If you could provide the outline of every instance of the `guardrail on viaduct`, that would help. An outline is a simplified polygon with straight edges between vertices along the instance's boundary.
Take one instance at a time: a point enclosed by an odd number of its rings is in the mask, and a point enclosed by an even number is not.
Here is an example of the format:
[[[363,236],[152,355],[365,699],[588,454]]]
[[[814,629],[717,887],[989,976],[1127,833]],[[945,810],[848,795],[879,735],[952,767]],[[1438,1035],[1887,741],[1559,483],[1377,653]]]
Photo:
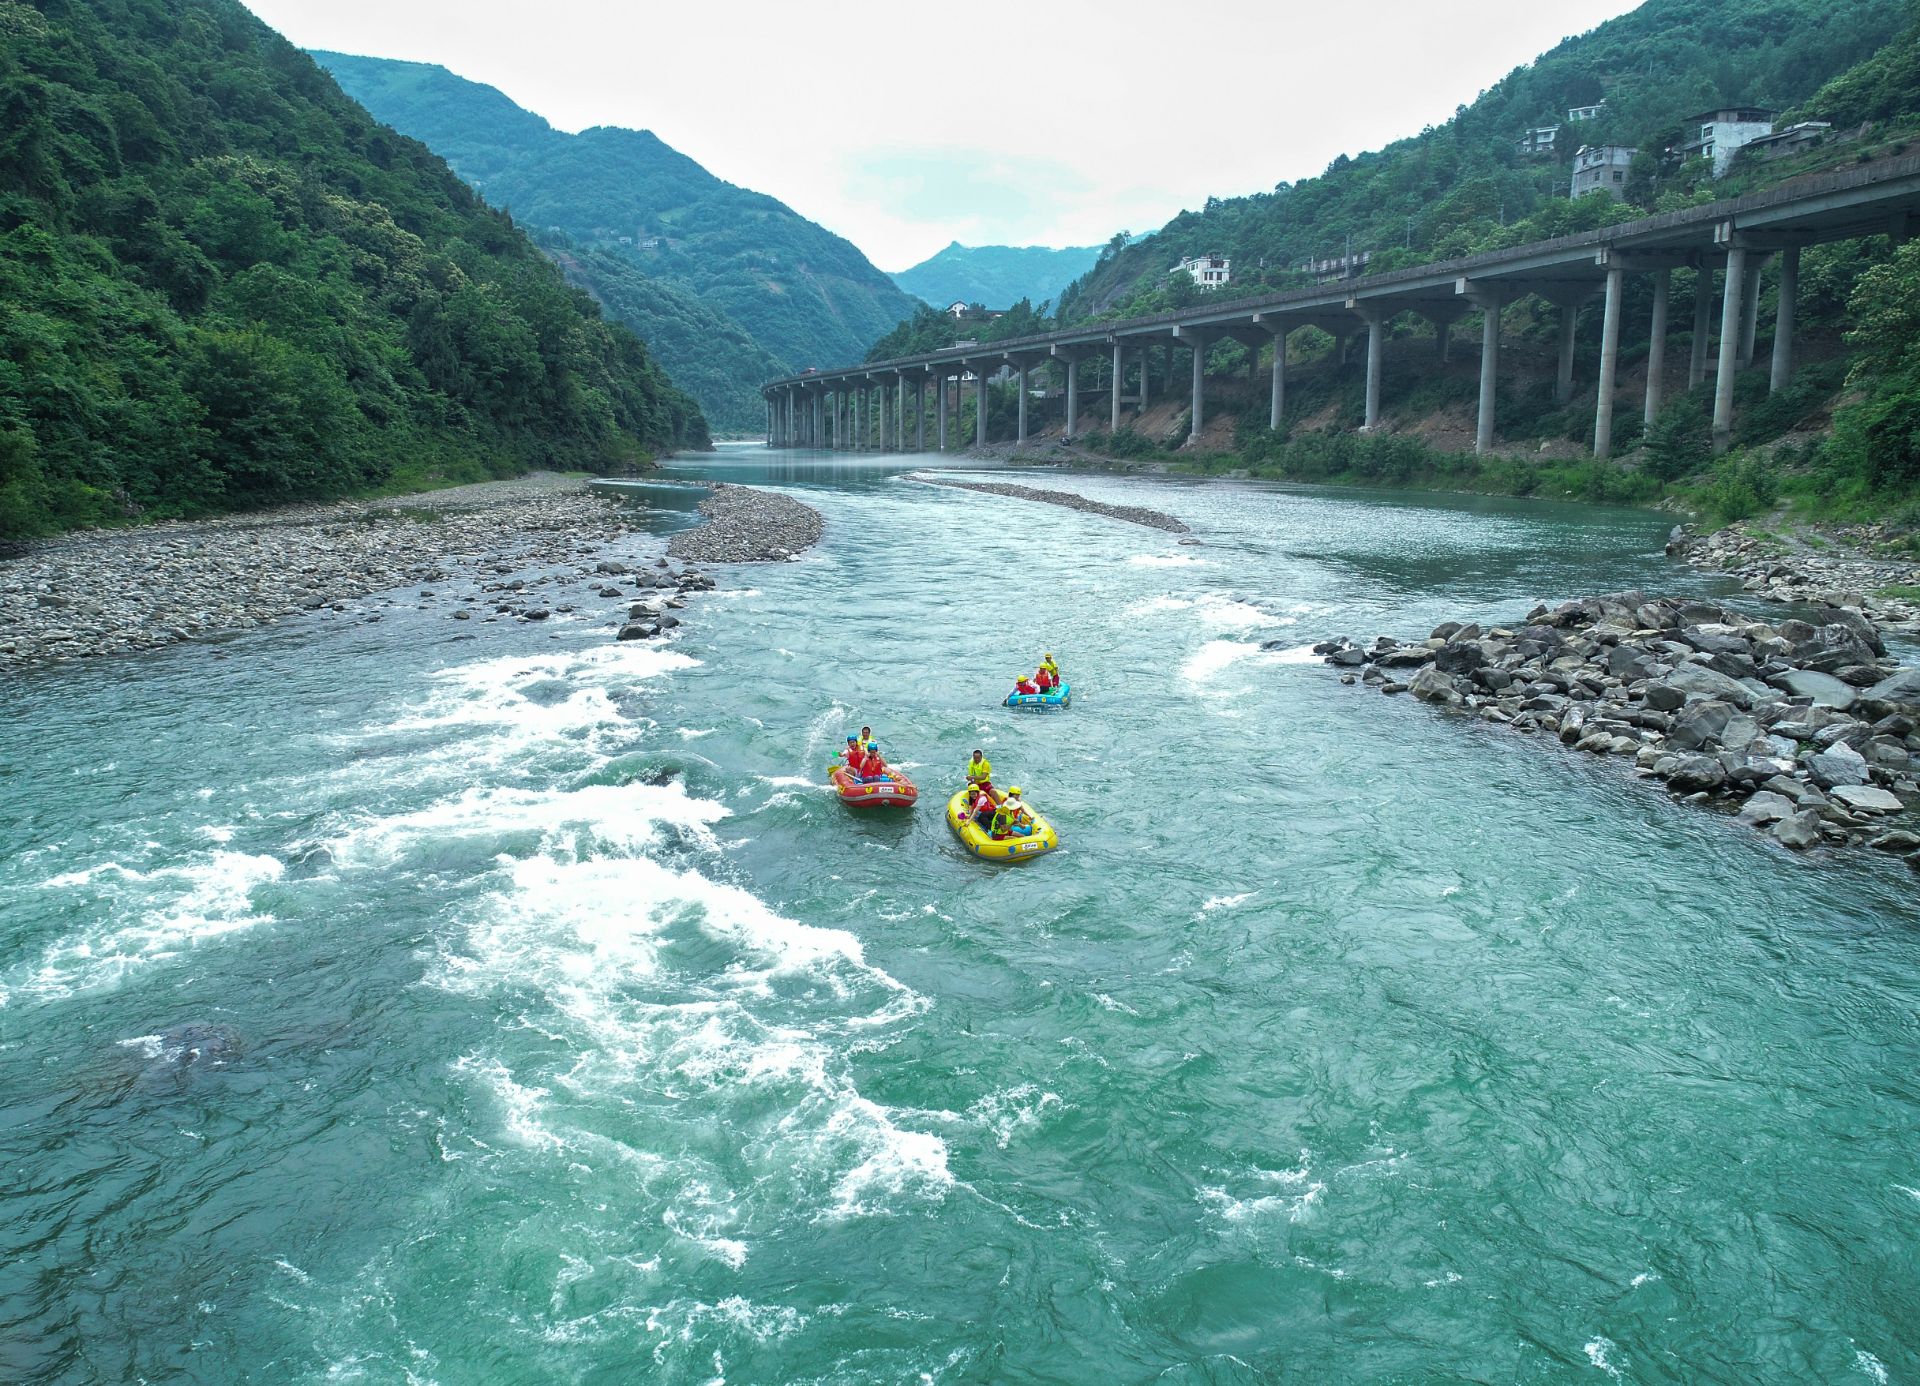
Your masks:
[[[1731,435],[1734,375],[1754,361],[1762,269],[1778,257],[1778,290],[1770,383],[1777,392],[1791,379],[1800,255],[1805,246],[1878,234],[1904,242],[1920,219],[1920,156],[1902,156],[1797,179],[1767,191],[1504,250],[1309,288],[1223,302],[1206,300],[1176,312],[1083,325],[1045,334],[806,373],[765,385],[770,446],[926,450],[926,387],[934,384],[937,446],[947,450],[958,387],[970,379],[977,394],[975,445],[986,445],[988,377],[1008,369],[1020,380],[1016,441],[1029,437],[1030,373],[1045,362],[1059,361],[1065,373],[1065,436],[1071,438],[1080,421],[1080,365],[1111,353],[1110,428],[1120,428],[1130,363],[1137,363],[1139,388],[1132,397],[1144,411],[1151,391],[1146,353],[1154,344],[1188,352],[1191,364],[1190,441],[1199,437],[1206,414],[1206,349],[1223,338],[1247,344],[1257,371],[1260,350],[1271,345],[1269,422],[1278,428],[1285,408],[1287,336],[1301,326],[1319,327],[1342,341],[1364,331],[1367,341],[1365,428],[1378,425],[1383,349],[1391,320],[1410,312],[1431,322],[1444,360],[1453,324],[1477,311],[1482,330],[1476,450],[1492,448],[1502,309],[1519,298],[1536,294],[1559,309],[1557,399],[1573,398],[1577,313],[1596,294],[1604,296],[1593,452],[1610,455],[1626,275],[1652,276],[1650,345],[1644,415],[1649,424],[1659,410],[1666,373],[1669,301],[1674,270],[1698,275],[1688,387],[1709,377],[1715,298],[1719,301],[1713,428],[1716,449],[1724,449]]]

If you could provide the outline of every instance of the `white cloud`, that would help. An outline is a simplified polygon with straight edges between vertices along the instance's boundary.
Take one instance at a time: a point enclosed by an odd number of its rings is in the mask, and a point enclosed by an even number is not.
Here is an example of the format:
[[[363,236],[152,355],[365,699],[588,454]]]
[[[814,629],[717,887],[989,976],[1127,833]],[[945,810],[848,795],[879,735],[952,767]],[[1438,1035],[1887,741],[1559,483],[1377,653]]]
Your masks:
[[[1138,0],[1064,0],[994,12],[858,0],[803,9],[761,0],[718,6],[587,0],[339,0],[247,0],[255,12],[300,45],[436,63],[496,87],[566,130],[601,124],[647,128],[724,179],[768,193],[852,240],[886,269],[905,268],[956,238],[968,243],[1099,244],[1120,228],[1145,232],[1209,196],[1252,192],[1318,172],[1336,155],[1375,147],[1449,117],[1454,107],[1568,34],[1634,8],[1641,0],[1592,0],[1577,7],[1526,0],[1367,0],[1336,13],[1295,0],[1224,0],[1185,12]]]

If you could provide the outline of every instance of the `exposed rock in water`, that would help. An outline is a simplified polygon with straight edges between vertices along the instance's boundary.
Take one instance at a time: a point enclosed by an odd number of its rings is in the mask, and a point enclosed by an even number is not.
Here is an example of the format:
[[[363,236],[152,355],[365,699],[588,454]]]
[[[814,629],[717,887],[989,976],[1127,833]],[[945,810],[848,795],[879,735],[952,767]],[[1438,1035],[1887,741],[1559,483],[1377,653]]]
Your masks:
[[[667,550],[673,558],[703,562],[766,562],[791,560],[819,541],[824,528],[819,513],[804,504],[772,492],[723,483],[713,483],[709,495],[698,507],[708,523],[672,536]]]
[[[924,484],[1042,502],[1178,534],[1190,534],[1190,526],[1176,518],[1147,508],[1106,504],[1074,493],[1041,489],[1006,483],[982,483],[964,482],[917,473],[907,478]]]
[[[1542,732],[1588,754],[1619,757],[1688,801],[1739,807],[1739,819],[1800,851],[1833,841],[1904,854],[1920,870],[1920,833],[1886,821],[1920,802],[1920,671],[1887,657],[1878,629],[1858,609],[1835,608],[1813,621],[1762,622],[1711,603],[1662,599],[1628,591],[1535,609],[1518,622],[1491,628],[1445,622],[1425,641],[1404,644],[1384,635],[1363,646],[1343,636],[1313,647],[1349,683],[1413,693],[1420,700],[1524,733]]]

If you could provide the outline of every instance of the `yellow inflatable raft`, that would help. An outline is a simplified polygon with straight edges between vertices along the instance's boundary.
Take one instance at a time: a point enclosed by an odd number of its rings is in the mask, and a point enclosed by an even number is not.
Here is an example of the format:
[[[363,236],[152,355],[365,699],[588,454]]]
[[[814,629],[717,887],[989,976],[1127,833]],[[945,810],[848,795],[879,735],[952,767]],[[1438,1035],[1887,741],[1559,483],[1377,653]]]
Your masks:
[[[1035,812],[1033,833],[995,840],[966,813],[966,803],[971,791],[963,789],[952,796],[948,802],[946,816],[950,828],[969,852],[981,859],[1016,862],[1030,859],[1059,847],[1059,838],[1051,823]]]

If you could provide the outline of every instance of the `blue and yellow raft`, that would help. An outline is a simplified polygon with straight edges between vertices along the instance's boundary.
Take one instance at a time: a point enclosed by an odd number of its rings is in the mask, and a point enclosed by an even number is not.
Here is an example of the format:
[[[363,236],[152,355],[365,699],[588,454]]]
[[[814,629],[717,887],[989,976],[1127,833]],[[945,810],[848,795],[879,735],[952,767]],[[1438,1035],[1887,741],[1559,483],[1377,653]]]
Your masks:
[[[1035,813],[1032,833],[996,840],[975,821],[966,810],[972,790],[963,788],[948,801],[946,817],[950,828],[970,853],[985,860],[1016,862],[1027,860],[1053,850],[1059,846],[1059,838],[1054,828],[1045,818]]]
[[[1071,702],[1070,685],[1063,683],[1056,689],[1046,693],[1027,694],[1009,693],[1004,701],[1004,706],[1017,710],[1030,711],[1058,711],[1069,707]]]

